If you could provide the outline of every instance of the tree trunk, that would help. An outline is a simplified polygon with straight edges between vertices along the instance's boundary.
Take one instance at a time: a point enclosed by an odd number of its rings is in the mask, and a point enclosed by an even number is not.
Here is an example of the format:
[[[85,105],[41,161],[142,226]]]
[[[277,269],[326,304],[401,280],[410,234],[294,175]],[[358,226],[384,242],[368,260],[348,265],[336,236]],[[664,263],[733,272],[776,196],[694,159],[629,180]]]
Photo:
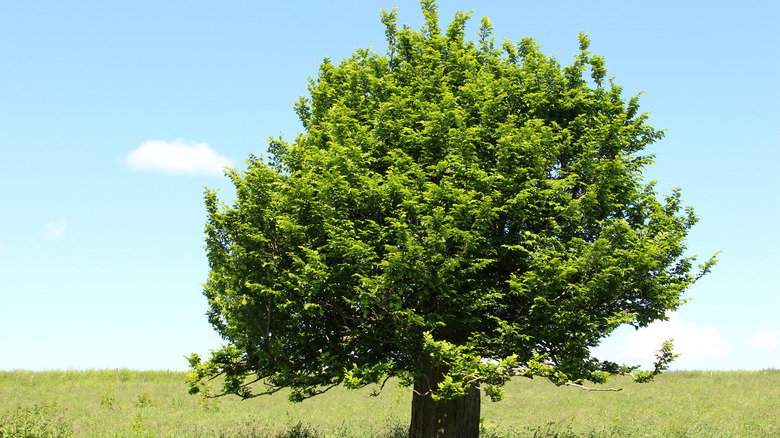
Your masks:
[[[444,369],[433,364],[433,360],[429,356],[421,359],[423,374],[415,379],[412,403],[412,413],[409,434],[409,438],[477,438],[479,434],[480,408],[481,400],[479,390],[475,385],[469,388],[465,396],[457,399],[434,401],[431,396],[431,390],[436,390],[439,382],[443,380]]]

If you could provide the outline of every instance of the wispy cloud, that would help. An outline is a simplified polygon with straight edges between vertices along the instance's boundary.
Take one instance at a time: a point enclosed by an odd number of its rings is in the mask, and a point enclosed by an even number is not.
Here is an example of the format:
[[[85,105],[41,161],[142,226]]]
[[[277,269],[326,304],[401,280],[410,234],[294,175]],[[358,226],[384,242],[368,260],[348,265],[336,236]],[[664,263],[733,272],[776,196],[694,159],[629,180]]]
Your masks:
[[[681,355],[673,364],[673,368],[683,366],[700,368],[709,363],[720,363],[724,360],[739,347],[732,338],[724,339],[715,326],[708,326],[702,327],[692,321],[683,320],[674,312],[668,312],[668,321],[657,321],[644,328],[635,331],[627,327],[614,337],[608,339],[592,351],[596,357],[623,363],[634,364],[640,364],[645,368],[655,361],[655,355],[665,341],[672,338],[674,345],[674,352]]]
[[[62,240],[64,236],[66,230],[67,220],[64,219],[59,221],[49,223],[45,225],[45,229],[43,237],[46,241],[52,242],[56,242]]]
[[[780,350],[780,331],[770,330],[765,327],[761,327],[748,341],[749,346],[762,349],[771,349]]]
[[[768,361],[762,361],[762,368],[770,368],[780,369],[780,330],[774,330],[764,327],[760,327],[754,335],[747,340],[746,345],[748,349],[746,353],[749,357],[760,357],[773,358]]]
[[[700,326],[694,322],[681,319],[676,313],[668,313],[669,321],[657,322],[637,331],[625,327],[591,351],[599,359],[631,364],[638,364],[645,368],[650,367],[655,360],[654,355],[666,339],[674,339],[674,352],[681,356],[671,364],[672,369],[751,369],[780,368],[780,332],[778,325],[757,327],[749,333],[731,332],[726,337],[714,326]]]
[[[222,175],[224,167],[233,165],[231,160],[218,154],[206,143],[186,142],[178,138],[172,142],[153,140],[144,142],[137,148],[130,152],[125,161],[130,169],[154,171],[170,174]]]
[[[667,321],[660,321],[650,324],[647,328],[631,333],[626,342],[626,348],[630,354],[640,359],[652,359],[655,352],[666,339],[673,339],[675,353],[680,354],[680,361],[697,361],[725,356],[732,347],[731,343],[723,339],[715,326],[701,327],[691,321],[684,321],[674,312],[669,312]]]

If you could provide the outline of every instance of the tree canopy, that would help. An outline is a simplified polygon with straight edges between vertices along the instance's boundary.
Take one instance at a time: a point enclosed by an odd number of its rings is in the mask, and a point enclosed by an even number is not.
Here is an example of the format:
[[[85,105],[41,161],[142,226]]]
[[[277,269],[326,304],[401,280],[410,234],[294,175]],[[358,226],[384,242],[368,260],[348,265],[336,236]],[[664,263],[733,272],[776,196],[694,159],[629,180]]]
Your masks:
[[[678,190],[661,199],[641,174],[654,158],[642,150],[663,136],[639,109],[638,97],[624,99],[621,87],[608,77],[604,58],[590,54],[588,36],[579,34],[579,51],[571,65],[562,67],[555,58],[544,55],[535,39],[495,42],[489,20],[483,17],[476,42],[464,39],[468,13],[458,12],[444,32],[439,26],[435,2],[423,0],[424,25],[420,31],[396,26],[395,10],[381,13],[389,46],[384,54],[362,49],[337,64],[325,58],[308,91],[294,106],[304,129],[292,142],[270,138],[270,158],[250,156],[246,171],[230,170],[237,198],[231,205],[220,204],[216,191],[206,192],[209,275],[204,291],[209,303],[208,319],[228,344],[205,361],[193,354],[190,381],[194,393],[202,389],[207,378],[224,374],[224,392],[247,397],[291,387],[291,399],[301,400],[339,384],[355,388],[397,377],[410,386],[432,365],[442,376],[424,395],[440,400],[462,397],[474,384],[498,399],[501,385],[512,375],[541,375],[559,383],[605,380],[606,375],[635,370],[592,357],[590,349],[622,324],[644,327],[684,303],[681,294],[715,262],[711,259],[695,271],[692,258],[684,255],[686,235],[697,220],[691,208],[683,208]],[[666,346],[658,366],[660,370],[671,355]]]

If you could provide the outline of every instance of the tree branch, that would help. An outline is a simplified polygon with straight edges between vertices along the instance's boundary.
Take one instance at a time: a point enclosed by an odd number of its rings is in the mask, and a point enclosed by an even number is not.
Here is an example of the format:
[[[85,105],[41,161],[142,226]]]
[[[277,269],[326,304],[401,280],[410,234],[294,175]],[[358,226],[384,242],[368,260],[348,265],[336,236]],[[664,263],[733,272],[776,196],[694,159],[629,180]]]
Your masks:
[[[567,382],[566,381],[565,386],[571,386],[579,388],[588,391],[612,391],[614,392],[618,391],[622,391],[622,388],[592,388],[588,387],[572,382]]]

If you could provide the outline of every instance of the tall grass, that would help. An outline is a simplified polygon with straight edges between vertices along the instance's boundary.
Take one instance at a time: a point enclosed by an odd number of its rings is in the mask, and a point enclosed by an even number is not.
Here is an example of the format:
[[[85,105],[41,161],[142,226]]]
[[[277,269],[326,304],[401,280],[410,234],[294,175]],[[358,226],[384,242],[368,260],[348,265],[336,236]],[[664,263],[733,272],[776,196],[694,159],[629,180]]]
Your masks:
[[[634,384],[630,378],[612,379],[606,386],[623,387],[621,392],[589,392],[570,387],[560,388],[545,382],[513,382],[505,400],[498,404],[483,404],[483,414],[489,426],[504,432],[511,432],[519,436],[670,437],[780,437],[780,424],[777,418],[780,411],[780,370],[721,372],[667,372],[650,384]]]
[[[232,396],[208,400],[187,394],[183,381],[184,373],[159,371],[93,370],[89,371],[0,372],[0,437],[236,437],[403,437],[410,414],[410,390],[389,384],[378,396],[371,396],[373,388],[357,391],[338,388],[299,404],[289,403],[284,393],[242,401]],[[505,401],[491,404],[486,398],[482,405],[483,437],[780,437],[780,370],[749,372],[671,372],[663,374],[653,383],[638,385],[627,379],[613,379],[608,385],[625,388],[619,392],[589,392],[571,387],[557,387],[541,379],[516,379],[507,384]]]

